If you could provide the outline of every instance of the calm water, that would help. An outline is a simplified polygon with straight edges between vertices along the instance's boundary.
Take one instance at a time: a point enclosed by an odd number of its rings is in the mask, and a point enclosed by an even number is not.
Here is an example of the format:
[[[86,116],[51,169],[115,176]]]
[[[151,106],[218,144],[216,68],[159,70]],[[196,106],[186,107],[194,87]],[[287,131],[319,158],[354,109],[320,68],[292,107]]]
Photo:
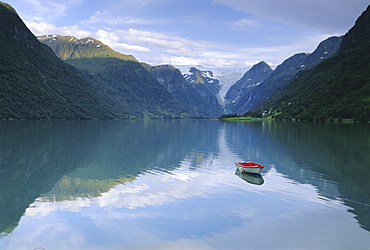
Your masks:
[[[132,121],[0,121],[0,249],[224,249],[251,249],[255,248],[272,249],[300,248],[313,249],[370,249],[370,124],[330,124],[263,122],[232,123],[213,120],[136,120]],[[266,166],[260,176],[236,176],[234,161],[252,160]]]

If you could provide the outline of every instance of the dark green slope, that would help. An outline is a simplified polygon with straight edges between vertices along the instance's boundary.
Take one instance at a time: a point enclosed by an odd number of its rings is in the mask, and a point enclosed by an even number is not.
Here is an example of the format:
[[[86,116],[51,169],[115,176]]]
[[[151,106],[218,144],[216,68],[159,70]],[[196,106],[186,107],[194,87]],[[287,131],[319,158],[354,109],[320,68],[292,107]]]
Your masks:
[[[370,41],[370,4],[365,11],[362,14],[356,21],[355,25],[346,33],[344,37],[340,48],[340,52],[350,51],[352,49],[356,49],[354,48],[360,47],[366,44]]]
[[[98,57],[94,58],[84,58],[67,60],[68,63],[84,71],[86,75],[94,84],[99,91],[98,93],[103,97],[109,98],[110,102],[115,104],[122,113],[128,112],[134,116],[139,117],[184,117],[195,116],[193,112],[189,110],[178,100],[171,95],[164,86],[158,83],[140,63],[133,61],[122,60],[117,58],[107,58]]]
[[[82,77],[81,73],[55,56],[51,49],[40,43],[32,33],[27,28],[21,20],[14,9],[7,4],[0,2],[0,51],[1,55],[0,60],[0,119],[35,119],[58,118],[76,119],[79,118],[103,118],[108,114],[115,116],[121,115],[116,111],[114,106],[109,105],[97,96],[95,91],[91,84]]]
[[[333,118],[347,118],[362,121],[370,120],[370,40],[368,39],[370,32],[370,24],[369,19],[370,11],[369,7],[357,21],[355,25],[344,37],[341,46],[337,55],[324,61],[311,70],[299,73],[296,78],[289,84],[278,90],[267,102],[263,103],[264,107],[269,107],[281,110],[281,117],[291,118],[295,118],[303,120],[323,120]]]

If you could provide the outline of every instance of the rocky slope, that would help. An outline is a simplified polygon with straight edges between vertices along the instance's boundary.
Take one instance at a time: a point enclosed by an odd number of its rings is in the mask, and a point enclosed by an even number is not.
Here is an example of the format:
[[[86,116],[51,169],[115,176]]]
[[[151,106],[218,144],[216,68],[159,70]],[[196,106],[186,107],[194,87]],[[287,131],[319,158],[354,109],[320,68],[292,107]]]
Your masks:
[[[212,71],[202,71],[194,67],[189,68],[189,73],[185,74],[184,75],[185,80],[196,90],[205,101],[213,107],[213,109],[217,110],[218,114],[222,114],[224,112],[221,104],[222,102],[220,95],[220,91],[221,87],[218,80],[214,76]]]
[[[269,65],[263,61],[254,66],[244,74],[242,78],[237,81],[228,91],[225,97],[225,107],[227,113],[240,113],[244,111],[244,107],[252,97],[253,88],[254,89],[266,79],[270,76],[273,71]]]
[[[200,95],[185,79],[182,74],[180,70],[170,65],[151,66],[147,64],[142,63],[142,64],[158,82],[165,86],[170,93],[189,107],[195,112],[196,116],[203,117],[216,117],[220,115],[220,110],[215,108],[213,105],[209,105]]]

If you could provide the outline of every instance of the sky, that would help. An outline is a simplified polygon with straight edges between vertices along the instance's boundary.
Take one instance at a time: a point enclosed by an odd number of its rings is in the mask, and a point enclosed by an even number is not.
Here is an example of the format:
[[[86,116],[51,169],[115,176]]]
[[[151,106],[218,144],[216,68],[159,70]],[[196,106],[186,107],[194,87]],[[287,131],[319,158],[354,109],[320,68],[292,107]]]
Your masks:
[[[210,68],[248,68],[263,60],[274,68],[295,53],[312,52],[320,42],[331,36],[342,36],[354,25],[356,20],[369,4],[369,0],[209,0],[37,0],[4,0],[13,6],[31,31],[36,35],[46,35],[50,34],[71,35],[79,38],[92,37],[101,41],[117,51],[135,56],[138,60],[153,65],[170,64],[176,66],[185,65],[199,65]]]

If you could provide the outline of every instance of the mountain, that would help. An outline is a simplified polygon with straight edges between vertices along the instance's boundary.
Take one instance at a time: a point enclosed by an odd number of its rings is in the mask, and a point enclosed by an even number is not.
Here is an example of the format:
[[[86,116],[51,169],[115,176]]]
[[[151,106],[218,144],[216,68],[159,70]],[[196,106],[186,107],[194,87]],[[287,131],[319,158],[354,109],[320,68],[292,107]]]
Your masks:
[[[47,39],[42,40],[52,46],[65,61],[57,57],[51,48],[43,44],[29,31],[16,12],[10,5],[0,2],[0,51],[1,55],[0,62],[0,119],[115,119],[135,117],[185,117],[194,116],[194,112],[188,109],[151,76],[134,57],[121,54],[113,51],[96,40],[89,38],[80,40],[70,37],[54,36],[51,41]],[[71,42],[69,47],[65,41]]]
[[[244,111],[244,107],[251,97],[252,92],[250,90],[257,86],[267,78],[270,76],[273,71],[269,65],[263,61],[254,66],[244,74],[242,78],[237,81],[228,91],[225,97],[225,104],[226,112],[231,113],[240,113]]]
[[[66,62],[80,70],[85,72],[85,77],[90,80],[99,91],[99,95],[108,99],[110,103],[114,104],[122,113],[126,113],[136,117],[173,117],[196,116],[195,112],[171,95],[168,90],[157,81],[151,75],[133,56],[122,54],[113,50],[96,39],[88,38],[78,39],[70,36],[48,35],[37,37],[41,42],[51,47],[56,54]]]
[[[221,87],[218,80],[214,76],[212,71],[202,71],[194,67],[189,68],[189,73],[185,74],[184,75],[185,80],[197,91],[206,102],[213,106],[213,109],[217,110],[218,114],[222,114],[224,113],[223,109],[221,105],[222,101],[220,97],[220,91]]]
[[[37,36],[38,40],[47,45],[51,48],[58,57],[65,61],[71,59],[87,58],[98,57],[111,57],[118,58],[123,60],[138,61],[135,57],[131,55],[126,55],[115,51],[108,46],[104,44],[100,41],[90,37],[79,39],[75,37],[71,36],[49,35],[42,36]]]
[[[189,69],[193,67],[196,68],[201,71],[211,71],[213,75],[213,78],[217,79],[220,86],[219,98],[218,99],[222,106],[224,106],[224,99],[227,92],[230,88],[238,80],[242,77],[246,70],[246,68],[237,66],[238,67],[220,67],[222,68],[214,67],[207,67],[200,65],[191,65],[193,66],[185,65],[177,65],[179,66],[175,66],[184,74],[182,75],[186,75],[189,73]]]
[[[258,85],[248,88],[248,91],[244,91],[244,96],[238,99],[242,99],[243,102],[239,101],[235,108],[231,105],[228,109],[228,112],[241,114],[247,111],[252,110],[258,106],[263,101],[268,98],[279,88],[293,80],[297,73],[304,70],[308,70],[320,62],[335,55],[339,48],[342,38],[343,37],[330,37],[319,44],[313,53],[298,53],[283,61],[283,63],[277,66],[270,76]],[[230,94],[227,96],[231,102],[237,97]]]
[[[96,90],[92,84],[84,78],[81,72],[57,58],[51,49],[39,42],[35,36],[29,31],[16,12],[10,5],[0,2],[0,51],[1,55],[0,60],[0,119],[77,119],[119,117],[125,117],[126,114],[122,113],[112,104],[107,102],[107,100],[97,95]]]
[[[185,79],[182,74],[180,70],[170,65],[151,66],[147,64],[143,63],[142,64],[157,81],[161,84],[166,87],[169,92],[179,100],[191,108],[195,112],[196,116],[203,117],[215,117],[220,115],[219,110],[213,106],[208,104],[200,95]]]
[[[295,79],[288,84],[281,88],[268,100],[262,103],[263,107],[281,111],[280,118],[295,118],[301,120],[323,120],[335,118],[347,118],[362,121],[366,121],[370,120],[370,34],[370,5],[357,20],[355,25],[345,35],[339,49],[338,53],[334,56],[322,62],[309,70],[298,73]]]
[[[140,63],[132,61],[126,61],[116,58],[83,58],[68,60],[68,63],[78,68],[83,69],[86,73],[86,77],[90,79],[100,91],[102,95],[110,97],[111,102],[114,103],[124,110],[136,117],[152,117],[150,118],[163,117],[167,118],[174,117],[193,117],[197,115],[192,110],[177,99],[149,73]]]

